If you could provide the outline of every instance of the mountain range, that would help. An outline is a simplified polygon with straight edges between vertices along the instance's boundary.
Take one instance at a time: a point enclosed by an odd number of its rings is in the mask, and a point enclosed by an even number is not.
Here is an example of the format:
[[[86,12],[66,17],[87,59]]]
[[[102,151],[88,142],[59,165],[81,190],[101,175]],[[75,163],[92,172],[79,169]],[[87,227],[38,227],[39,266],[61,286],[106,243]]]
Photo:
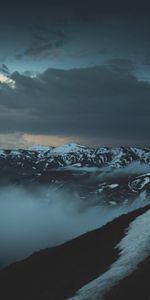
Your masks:
[[[48,147],[38,146],[27,149],[5,150],[0,150],[0,168],[1,172],[0,181],[1,185],[13,184],[30,186],[34,184],[42,184],[50,186],[56,190],[64,189],[68,191],[78,193],[80,198],[87,201],[93,197],[97,203],[101,202],[106,203],[111,205],[115,205],[120,202],[125,204],[138,198],[146,199],[149,195],[150,191],[150,169],[149,165],[150,161],[150,148],[144,148],[122,147],[113,148],[103,147],[95,149],[76,144],[68,144],[60,147]]]

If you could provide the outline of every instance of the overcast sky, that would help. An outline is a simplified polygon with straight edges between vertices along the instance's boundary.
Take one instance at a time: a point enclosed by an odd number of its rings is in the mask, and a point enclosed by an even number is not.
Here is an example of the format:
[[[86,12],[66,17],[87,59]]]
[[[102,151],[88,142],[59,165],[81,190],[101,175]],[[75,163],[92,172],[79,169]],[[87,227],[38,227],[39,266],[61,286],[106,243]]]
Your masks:
[[[150,118],[150,9],[146,1],[132,1],[92,0],[52,0],[32,1],[6,1],[1,5],[0,16],[0,148],[23,147],[34,144],[57,145],[70,142],[75,142],[95,146],[112,146],[125,145],[150,146],[149,138]]]

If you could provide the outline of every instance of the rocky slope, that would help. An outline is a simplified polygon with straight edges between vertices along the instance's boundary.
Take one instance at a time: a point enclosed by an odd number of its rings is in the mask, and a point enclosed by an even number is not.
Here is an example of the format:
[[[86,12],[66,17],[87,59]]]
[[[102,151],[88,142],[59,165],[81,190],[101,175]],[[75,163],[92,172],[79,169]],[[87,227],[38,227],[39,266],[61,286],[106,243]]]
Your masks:
[[[0,272],[0,298],[4,300],[12,299],[21,300],[46,300],[50,299],[57,300],[73,299],[84,300],[92,300],[113,299],[118,300],[127,298],[123,296],[124,290],[129,299],[139,299],[149,300],[150,289],[147,276],[150,272],[149,255],[149,222],[150,206],[133,211],[118,218],[99,229],[88,233],[60,246],[38,252],[22,262],[17,263],[10,266]],[[141,290],[141,298],[135,290]],[[137,247],[137,243],[141,245],[141,247]],[[136,295],[138,296],[135,298],[131,296]]]

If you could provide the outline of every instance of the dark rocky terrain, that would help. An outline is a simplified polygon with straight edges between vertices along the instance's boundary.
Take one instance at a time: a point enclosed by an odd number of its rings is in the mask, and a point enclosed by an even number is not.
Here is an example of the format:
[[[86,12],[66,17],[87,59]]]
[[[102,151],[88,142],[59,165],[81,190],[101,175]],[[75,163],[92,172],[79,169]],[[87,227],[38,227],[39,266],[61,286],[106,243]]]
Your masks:
[[[146,206],[118,218],[99,229],[83,235],[75,239],[60,246],[48,249],[38,252],[21,262],[13,264],[0,272],[0,298],[4,300],[12,299],[21,300],[46,300],[50,299],[55,300],[63,300],[74,296],[79,289],[104,273],[109,269],[113,262],[117,261],[119,257],[119,251],[116,246],[125,236],[127,233],[126,231],[131,223],[136,220],[140,216],[144,216],[150,210],[150,206]],[[123,299],[135,299],[148,300],[150,295],[150,288],[148,284],[149,280],[150,269],[149,258],[146,259],[130,276],[125,279],[114,288],[107,294],[106,292],[104,299],[114,299],[118,300]],[[97,296],[92,298],[78,297],[74,299],[102,299],[100,294]],[[136,299],[132,297],[136,295]]]

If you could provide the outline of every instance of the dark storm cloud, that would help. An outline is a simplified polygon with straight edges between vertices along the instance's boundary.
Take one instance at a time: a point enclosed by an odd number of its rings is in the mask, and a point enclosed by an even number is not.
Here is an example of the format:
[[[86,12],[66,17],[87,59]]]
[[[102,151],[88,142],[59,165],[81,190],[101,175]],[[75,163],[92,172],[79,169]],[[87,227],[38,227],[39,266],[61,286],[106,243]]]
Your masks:
[[[24,56],[31,57],[29,58],[35,59],[52,57],[56,57],[60,55],[61,55],[61,50],[63,50],[63,48],[65,40],[65,36],[63,32],[64,31],[59,30],[55,31],[51,31],[45,30],[45,32],[41,33],[40,32],[34,35],[33,38],[31,45],[27,48],[23,54],[18,54],[17,53],[16,58],[20,59]]]
[[[69,22],[82,19],[88,20],[92,18],[105,16],[120,15],[120,16],[125,15],[129,16],[132,15],[136,16],[143,15],[148,15],[150,14],[149,10],[150,6],[149,2],[145,0],[141,1],[135,0],[128,0],[124,1],[116,0],[107,0],[103,1],[97,0],[54,0],[56,1],[51,0],[37,1],[33,0],[29,1],[6,1],[1,4],[0,17],[0,23],[15,24],[22,24],[30,26],[41,25],[44,23],[51,23],[51,21],[58,22]]]
[[[39,134],[48,134],[102,138],[118,141],[118,145],[123,140],[125,144],[131,141],[138,141],[144,144],[149,142],[150,83],[137,80],[143,78],[149,81],[149,66],[150,62],[148,49],[150,45],[149,39],[150,17],[149,3],[145,1],[95,0],[56,0],[32,1],[6,1],[1,5],[0,16],[0,31],[1,43],[0,56],[3,64],[0,69],[3,74],[8,75],[7,64],[13,73],[11,77],[17,83],[14,89],[10,77],[8,81],[1,76],[3,82],[0,86],[0,132],[25,132]],[[36,77],[31,76],[35,73],[40,72]],[[7,60],[2,59],[5,55]],[[53,65],[53,69],[48,67]],[[13,44],[13,49],[10,53]]]
[[[34,78],[19,74],[17,72],[12,75],[12,79],[16,81],[16,88],[13,89],[4,85],[0,90],[0,129],[1,133],[10,132],[10,127],[12,131],[18,131],[41,134],[54,134],[70,136],[106,138],[116,139],[118,142],[124,140],[124,144],[128,144],[132,139],[144,144],[149,143],[149,133],[150,121],[149,117],[150,111],[150,103],[149,99],[150,91],[150,84],[145,82],[138,81],[132,72],[132,63],[118,58],[106,66],[102,66],[89,68],[65,70],[49,69],[43,73]],[[117,65],[121,66],[121,71],[113,67]]]
[[[67,0],[44,0],[44,4],[39,2],[36,7],[37,10],[45,6],[45,8],[43,8],[46,12],[48,8],[51,8],[53,12],[57,13],[60,9],[63,13],[66,12],[65,16],[68,16],[68,21],[69,19],[69,12],[73,15],[77,17],[86,18],[90,18],[97,15],[101,16],[104,15],[116,14],[125,15],[144,15],[149,15],[149,11],[148,10],[149,6],[149,2],[146,0],[141,1],[139,0],[128,0],[124,1],[116,0],[107,0],[103,1],[97,0],[71,0],[73,1]],[[34,6],[35,1],[31,1],[32,10]]]
[[[12,71],[19,70],[20,72],[28,70],[42,71],[49,67],[66,68],[89,66],[93,64],[102,64],[106,59],[110,59],[114,56],[122,56],[131,59],[135,58],[135,60],[142,63],[149,47],[150,10],[144,1],[126,0],[128,1],[110,0],[103,1],[95,0],[56,0],[32,1],[13,1],[5,2],[1,5],[0,16],[0,37],[1,41],[0,58],[3,62],[7,63]]]

